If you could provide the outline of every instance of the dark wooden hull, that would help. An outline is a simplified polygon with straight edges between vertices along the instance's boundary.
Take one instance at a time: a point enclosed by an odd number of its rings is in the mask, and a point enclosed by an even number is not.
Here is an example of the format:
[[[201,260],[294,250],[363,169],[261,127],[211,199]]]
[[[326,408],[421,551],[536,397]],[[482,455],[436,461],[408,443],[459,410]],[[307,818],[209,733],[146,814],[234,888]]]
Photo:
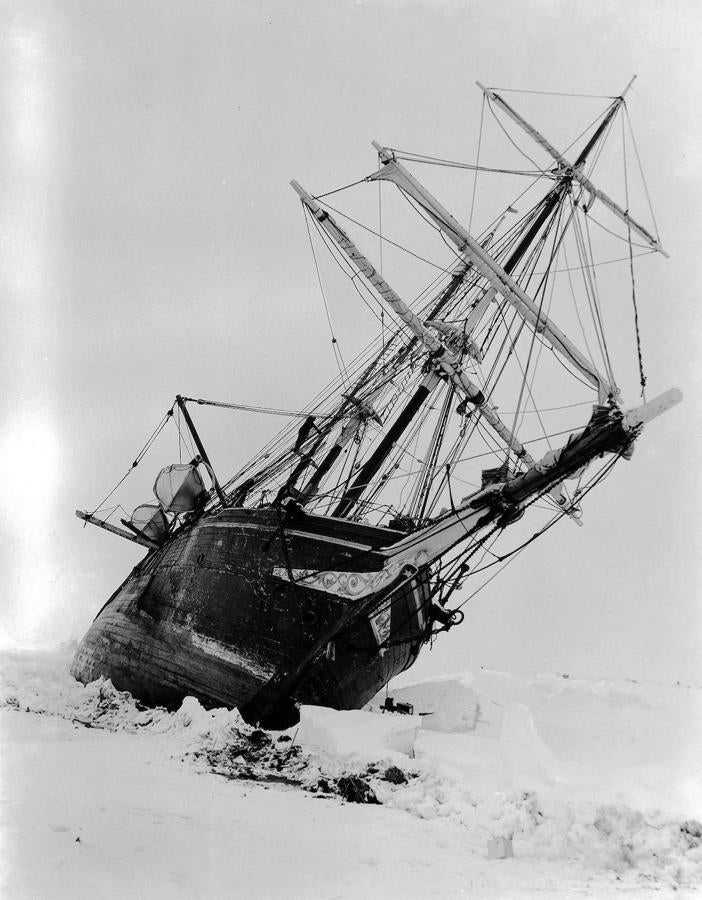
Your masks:
[[[150,552],[103,607],[78,647],[71,673],[84,684],[103,675],[148,704],[175,706],[190,694],[207,706],[242,707],[279,671],[289,671],[355,600],[296,583],[280,574],[297,569],[331,572],[379,572],[385,559],[376,551],[403,536],[392,530],[304,514],[282,524],[278,510],[266,509],[226,509],[203,518],[173,538],[165,547]],[[361,707],[392,677],[413,663],[429,629],[429,573],[421,570],[410,583],[392,592],[386,603],[390,623],[381,641],[367,614],[356,619],[335,638],[328,652],[306,672],[293,697],[294,701],[348,709]]]

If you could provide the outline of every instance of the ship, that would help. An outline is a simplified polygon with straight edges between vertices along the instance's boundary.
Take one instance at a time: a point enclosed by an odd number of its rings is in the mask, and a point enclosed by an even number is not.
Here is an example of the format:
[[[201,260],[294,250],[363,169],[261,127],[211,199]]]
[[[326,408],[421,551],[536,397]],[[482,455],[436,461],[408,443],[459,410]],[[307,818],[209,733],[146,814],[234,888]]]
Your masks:
[[[154,486],[155,501],[142,504],[117,524],[103,505],[78,517],[146,548],[146,553],[100,610],[76,651],[71,673],[84,684],[104,676],[145,703],[173,708],[190,695],[207,707],[236,707],[248,722],[281,729],[296,721],[301,703],[344,709],[360,708],[442,634],[461,623],[470,580],[488,576],[559,521],[581,523],[585,498],[620,459],[629,460],[646,424],[681,400],[676,388],[647,401],[633,259],[649,254],[666,257],[657,230],[629,212],[629,192],[617,203],[595,183],[593,171],[626,112],[626,93],[602,99],[596,118],[565,151],[557,148],[504,98],[506,91],[479,85],[486,109],[511,145],[531,162],[527,168],[456,162],[377,144],[377,167],[353,184],[315,196],[293,180],[311,237],[346,278],[380,324],[362,351],[348,365],[331,337],[340,374],[303,409],[258,411],[286,416],[286,425],[254,456],[224,480],[216,473],[192,414],[199,405],[245,410],[256,407],[178,395],[156,432],[175,421],[190,438],[191,455],[160,470]],[[383,266],[369,261],[352,230],[421,259],[418,253],[330,205],[343,190],[382,190],[400,198],[409,217],[442,245],[445,256],[410,296],[395,291]],[[413,172],[421,166],[445,167],[526,184],[515,196],[495,191],[496,207],[472,233]],[[629,360],[618,363],[605,330],[603,309],[623,298],[630,308]],[[637,379],[642,401],[625,405],[618,379],[621,364]],[[625,249],[612,261],[591,231]],[[613,290],[604,285],[600,254],[618,276]]]

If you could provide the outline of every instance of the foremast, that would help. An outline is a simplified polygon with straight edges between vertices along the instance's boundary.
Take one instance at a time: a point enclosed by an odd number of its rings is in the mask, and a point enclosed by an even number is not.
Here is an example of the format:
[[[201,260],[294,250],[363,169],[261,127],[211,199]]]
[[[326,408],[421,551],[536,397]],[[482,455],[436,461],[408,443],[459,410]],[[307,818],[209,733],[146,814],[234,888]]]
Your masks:
[[[584,160],[578,159],[574,165],[548,141],[544,136],[516,111],[498,94],[493,90],[484,86],[479,82],[475,82],[487,98],[493,101],[548,154],[559,164],[561,171],[580,184],[590,195],[593,202],[596,198],[615,215],[647,242],[655,250],[661,253],[664,257],[668,256],[657,238],[651,235],[649,231],[630,216],[628,210],[625,210],[592,183],[583,173],[582,168]],[[616,111],[625,101],[625,96],[636,76],[634,76],[620,96],[616,98],[612,108]]]

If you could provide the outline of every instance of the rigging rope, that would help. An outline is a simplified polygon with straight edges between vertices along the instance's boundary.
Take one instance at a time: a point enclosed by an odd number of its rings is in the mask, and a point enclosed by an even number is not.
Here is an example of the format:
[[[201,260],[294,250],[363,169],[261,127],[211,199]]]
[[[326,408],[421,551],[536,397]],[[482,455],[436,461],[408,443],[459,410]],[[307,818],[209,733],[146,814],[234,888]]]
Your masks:
[[[378,220],[379,224],[378,228],[379,236],[379,273],[382,278],[383,275],[383,239],[382,234],[383,230],[382,205],[382,182],[379,178],[378,183]],[[384,354],[385,346],[385,305],[381,299],[380,304],[380,314],[381,336],[382,351]]]
[[[331,337],[331,341],[332,347],[340,374],[343,380],[345,376],[345,365],[342,354],[335,336],[325,293],[318,264],[311,233],[309,226],[309,219],[307,213],[307,207],[303,206],[303,213],[304,217],[318,281]]]
[[[480,163],[480,156],[482,141],[486,95],[483,93],[483,101],[481,107],[481,113],[479,129],[478,144],[476,159],[476,163],[474,175],[473,186],[468,226],[468,231],[470,234],[472,224],[477,188],[478,167]]]
[[[591,221],[604,231],[622,242],[629,243],[629,239],[627,237],[617,233],[604,225],[588,212],[586,214],[589,221]],[[634,246],[645,251],[654,252],[659,252],[656,250],[651,250],[648,245],[632,242],[632,246]],[[647,255],[645,254],[636,254],[639,255]]]
[[[510,135],[493,109],[492,104],[488,97],[488,106],[496,122],[507,138],[510,143],[514,146],[516,150],[530,162],[543,176],[549,169],[540,167],[537,162],[524,151],[519,146]]]
[[[362,228],[377,236],[380,245],[381,267],[382,269],[382,258],[384,243],[386,239],[383,234],[382,207],[382,196],[379,182],[378,211],[378,218],[379,220],[378,231],[374,231],[361,223],[342,213],[327,204],[325,206]],[[279,476],[275,473],[281,474],[289,462],[289,454],[284,453],[278,460],[271,464],[266,465],[265,467],[260,465],[262,459],[270,454],[261,455],[255,463],[255,471],[264,472],[268,484],[268,479],[273,479]],[[373,343],[372,347],[380,346],[380,354],[376,357],[383,365],[382,373],[390,362],[390,365],[394,359],[393,354],[386,354],[389,344],[386,346],[385,333],[382,320],[380,334],[378,337],[378,341]],[[510,234],[509,230],[501,240],[494,242],[492,251],[501,249],[502,253],[507,253],[506,248],[516,240],[518,239],[518,232],[519,228],[516,224],[514,229]],[[535,268],[535,264],[537,257],[536,248],[534,253],[524,266],[522,270],[521,279],[526,278],[527,282],[536,275]],[[435,264],[428,260],[414,253],[401,245],[391,241],[389,243],[420,260],[440,270],[440,278],[446,274],[450,274],[450,271]],[[408,355],[411,352],[408,346],[404,350],[394,351],[396,357],[398,353],[404,353],[404,356],[398,356],[398,360],[407,358],[407,363],[413,370],[417,363],[417,357],[415,353]],[[316,267],[325,306],[325,310],[333,340],[334,336],[329,315],[329,311],[327,306],[319,271],[316,255],[314,252],[314,245],[312,247],[315,258],[315,267]],[[531,359],[531,351],[533,348],[533,338],[530,350],[530,360],[522,374],[526,382],[526,389],[531,392],[531,386],[529,376],[530,371],[534,368]],[[357,278],[357,272],[352,275],[348,275],[355,289],[365,304],[368,305],[360,289],[360,284],[365,287],[364,283]],[[351,364],[355,373],[361,372],[361,364],[360,360],[369,358],[365,350],[359,357],[359,358]],[[456,440],[449,455],[453,455],[453,453],[461,443],[467,429],[464,423],[461,429],[461,434]],[[522,418],[526,412],[531,412],[531,410],[524,410],[521,397],[514,414]],[[344,366],[344,372],[339,364],[339,370],[340,380],[343,384],[345,378],[349,377],[350,371]],[[351,187],[361,183],[360,181],[344,187],[319,196],[324,197],[330,194],[336,193],[346,189],[346,187]],[[473,203],[475,202],[475,190],[477,183],[477,172],[484,168],[476,165],[475,170],[476,174],[474,180]],[[384,480],[399,478],[406,478],[408,474],[396,475],[393,473],[387,473],[388,477]],[[378,373],[377,365],[374,361],[371,365],[370,373],[375,369],[375,373],[373,376],[376,384]],[[281,446],[282,438],[277,438],[270,444],[276,448]],[[476,277],[472,282],[472,287],[477,288],[481,279]],[[545,345],[539,336],[537,339],[540,345],[539,350],[539,356]],[[563,363],[557,354],[555,354],[559,364],[563,365],[566,370],[570,371],[567,365]],[[531,186],[535,183],[543,172],[540,170],[536,173],[532,173],[537,176]],[[461,298],[456,298],[457,311],[460,310]],[[544,304],[547,298],[544,290],[541,299],[541,303]],[[524,226],[524,221],[529,222],[529,214],[522,219],[522,229]],[[331,398],[332,389],[330,386],[326,394],[327,398]],[[396,335],[402,331],[402,326],[400,326],[393,336],[392,340],[394,340]],[[354,396],[359,396],[358,392],[359,388],[358,386],[354,388]],[[496,360],[495,365],[493,365],[493,374],[499,366]],[[501,319],[506,320],[508,317],[503,310]],[[370,384],[370,376],[364,380],[363,384]],[[479,140],[478,153],[478,163],[480,158],[480,142]],[[309,225],[307,221],[308,234],[312,243]],[[280,413],[286,414],[294,416],[294,413],[289,413],[280,410]],[[322,230],[322,235],[326,243],[329,244]],[[466,296],[465,293],[462,297],[464,304]],[[384,308],[380,303],[381,315]],[[482,136],[482,115],[481,117],[481,138]],[[523,382],[522,388],[522,392],[524,392],[525,387]],[[544,250],[543,243],[539,249]],[[485,97],[484,96],[483,110],[484,115],[484,109]],[[471,217],[473,212],[473,205],[471,208]],[[369,355],[371,351],[370,347],[367,351]],[[408,448],[404,448],[404,452],[408,452]],[[503,351],[498,352],[498,358]],[[371,293],[367,287],[366,292]],[[371,310],[375,316],[376,314],[374,310]],[[650,252],[647,247],[645,252]],[[358,452],[358,445],[355,450]],[[451,252],[455,254],[455,249]],[[349,452],[348,457],[352,456]],[[552,291],[553,289],[553,281],[552,283]],[[367,365],[364,361],[363,365]],[[579,377],[574,375],[576,379]],[[508,349],[505,346],[505,351]],[[588,389],[591,386],[587,385]],[[631,247],[629,249],[631,254]],[[472,431],[476,426],[474,425]],[[531,272],[526,270],[532,270]],[[540,275],[543,273],[537,273]],[[448,308],[446,311],[449,312]],[[315,225],[317,225],[315,220]]]
[[[193,402],[199,405],[204,405],[236,410],[252,412],[271,415],[291,417],[295,418],[312,416],[322,419],[332,419],[337,417],[333,414],[327,414],[314,412],[309,410],[303,411],[294,411],[254,406],[232,403],[185,397],[181,398],[187,402]]]
[[[660,238],[657,224],[647,184],[643,170],[633,129],[626,104],[624,102],[624,108],[628,126],[639,170],[647,200],[648,205],[656,234],[657,241],[660,243]]]
[[[634,314],[634,321],[638,362],[641,396],[644,402],[646,402],[646,396],[645,392],[646,382],[646,378],[644,370],[636,293],[631,236],[631,226],[627,214],[627,222],[629,253],[630,270],[632,290],[632,302]],[[622,139],[623,145],[625,196],[627,213],[629,206],[628,179],[624,123],[622,118]]]
[[[387,237],[383,237],[384,241],[445,274],[450,275],[452,270],[437,264],[423,257],[400,244],[393,241]],[[375,230],[354,219],[348,215],[324,202],[323,205],[336,214],[341,216],[361,228],[379,238],[382,236]]]
[[[604,99],[615,100],[619,98],[606,95],[601,95],[585,94],[562,92],[528,90],[522,89],[513,89],[501,87],[489,87],[488,90],[507,92],[515,92],[519,93],[543,95],[598,99]]]
[[[547,171],[500,168],[484,166],[420,154],[409,151],[403,151],[387,148],[392,150],[396,158],[419,164],[432,165],[481,172],[510,175],[542,178],[543,177],[551,178],[556,177]]]
[[[384,313],[384,305],[381,300],[370,291],[365,281],[360,277],[360,272],[354,271],[347,259],[315,217],[313,223],[319,235],[329,251],[331,256],[344,274],[350,281],[360,299],[374,317],[382,324]],[[381,314],[377,313],[363,292],[364,291],[378,304]],[[363,287],[363,291],[359,287],[359,282]]]
[[[131,473],[139,464],[167,423],[169,419],[173,417],[175,403],[167,412],[135,458],[129,469],[108,494],[96,507],[90,514],[94,516],[122,484]]]
[[[552,520],[518,547],[489,563],[479,570],[475,570],[470,574],[473,576],[503,561],[506,563],[498,571],[466,598],[456,609],[460,609],[464,606],[489,584],[518,555],[528,546],[544,534],[567,514],[566,510],[560,510]],[[578,496],[578,501],[582,500],[594,487],[610,474],[612,469],[622,455],[620,450],[603,468],[600,472],[595,475],[588,485]],[[537,497],[524,507],[527,508],[540,498]]]
[[[589,303],[597,340],[607,375],[613,390],[616,390],[616,382],[606,341],[602,316],[597,294],[597,289],[594,271],[591,269],[592,249],[592,244],[589,232],[588,216],[584,213],[586,241],[578,215],[574,219],[574,227],[573,231],[577,250],[583,263],[581,268],[585,293]]]
[[[536,404],[528,380],[528,374],[537,340],[537,328],[532,329],[526,363],[523,367],[516,350],[515,343],[512,348],[523,376],[517,401],[512,430],[515,434],[518,426],[518,418],[526,388],[532,403],[536,410]],[[557,238],[564,207],[562,203],[558,205],[557,215],[551,219],[543,233],[540,243],[545,250],[545,242],[553,229],[556,233]],[[546,299],[546,289],[548,274],[545,274],[537,286],[535,297],[540,295],[537,317],[537,322],[541,319],[544,303]],[[559,239],[554,239],[546,269],[548,273],[564,237],[569,223],[565,224]],[[509,446],[504,460],[508,463],[511,453]],[[534,265],[538,261],[534,258]],[[536,359],[540,358],[539,352]],[[534,377],[536,373],[534,369]]]
[[[343,186],[338,188],[316,196],[315,195],[314,199],[318,200],[324,197],[330,196],[356,186],[363,183],[367,182],[367,176],[356,181]]]

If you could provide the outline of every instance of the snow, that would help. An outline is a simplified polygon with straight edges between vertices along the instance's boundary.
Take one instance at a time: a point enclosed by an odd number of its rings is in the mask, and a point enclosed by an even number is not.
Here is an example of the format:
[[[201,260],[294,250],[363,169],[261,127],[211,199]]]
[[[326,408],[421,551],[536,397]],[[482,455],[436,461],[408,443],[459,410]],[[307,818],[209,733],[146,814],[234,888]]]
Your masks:
[[[530,678],[483,671],[411,685],[408,680],[389,695],[414,705],[414,715],[380,714],[377,703],[363,711],[342,712],[303,706],[299,726],[282,733],[264,733],[246,725],[235,710],[206,711],[191,697],[174,713],[143,708],[104,679],[84,687],[69,676],[67,649],[53,653],[9,652],[0,662],[2,896],[16,898],[149,897],[368,898],[473,898],[702,896],[702,709],[700,688],[622,682],[584,681],[551,674]],[[347,803],[343,797],[361,796],[376,803]]]
[[[393,699],[397,702],[409,702],[427,718],[426,724],[431,730],[447,732],[464,731],[474,731],[480,710],[478,698],[471,687],[473,679],[469,674],[450,677],[440,677],[393,691]]]
[[[418,716],[380,715],[360,710],[340,712],[322,707],[302,706],[300,710],[300,723],[297,739],[306,749],[321,752],[344,761],[360,761],[371,762],[381,759],[403,763],[407,757],[414,755],[414,747],[422,721]]]

